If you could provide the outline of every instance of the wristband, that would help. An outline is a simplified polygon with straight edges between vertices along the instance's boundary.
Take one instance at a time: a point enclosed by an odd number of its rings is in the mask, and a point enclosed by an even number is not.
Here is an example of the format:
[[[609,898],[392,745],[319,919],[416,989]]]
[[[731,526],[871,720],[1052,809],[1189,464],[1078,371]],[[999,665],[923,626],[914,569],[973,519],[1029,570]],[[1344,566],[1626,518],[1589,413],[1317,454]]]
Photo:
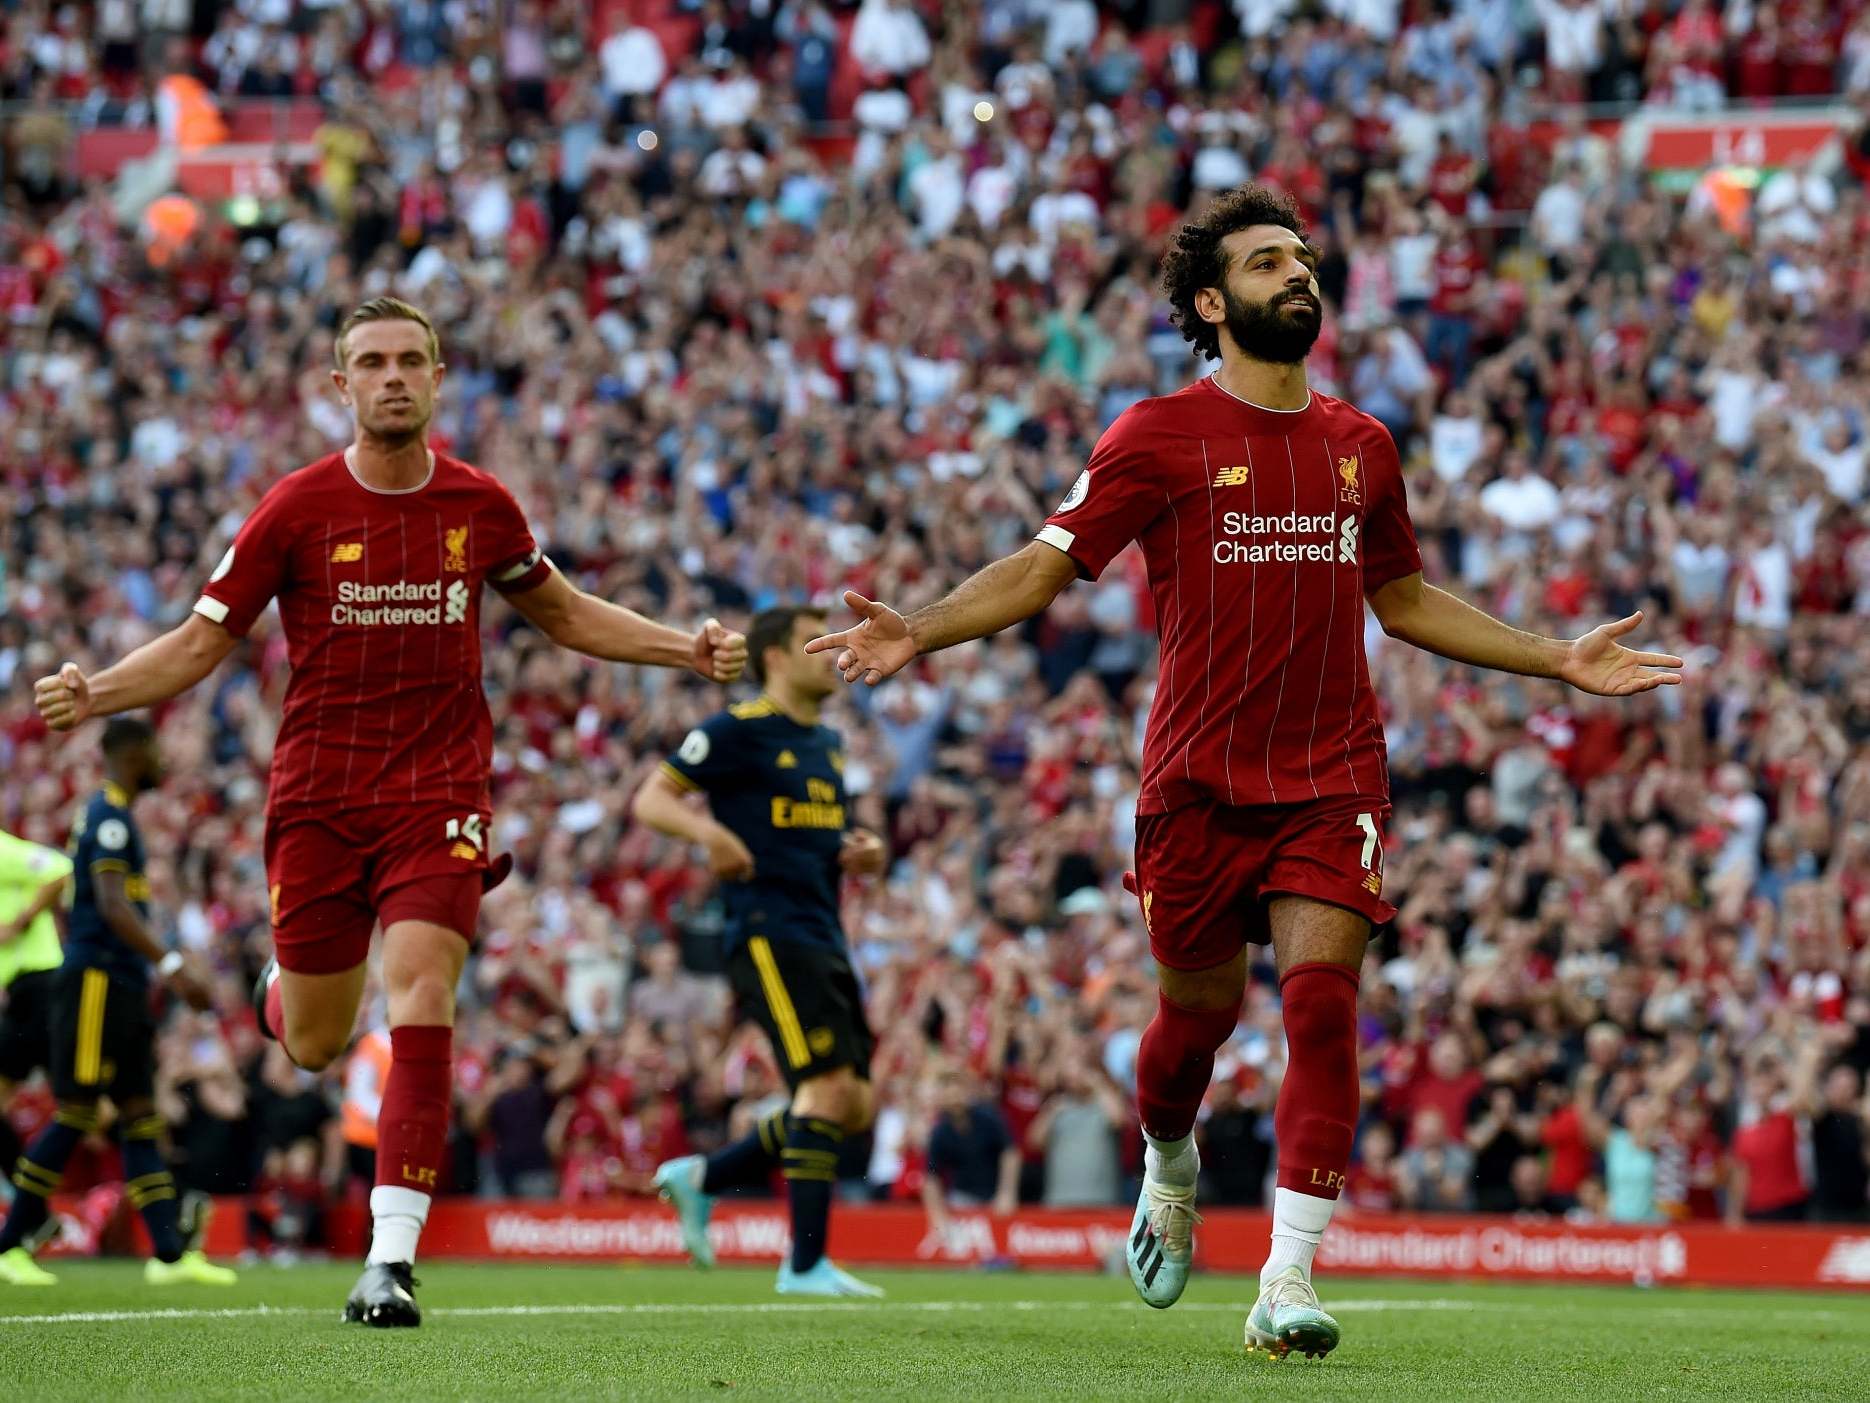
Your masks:
[[[172,977],[181,969],[184,962],[183,954],[176,950],[168,950],[157,964],[157,969],[160,976],[165,979]]]

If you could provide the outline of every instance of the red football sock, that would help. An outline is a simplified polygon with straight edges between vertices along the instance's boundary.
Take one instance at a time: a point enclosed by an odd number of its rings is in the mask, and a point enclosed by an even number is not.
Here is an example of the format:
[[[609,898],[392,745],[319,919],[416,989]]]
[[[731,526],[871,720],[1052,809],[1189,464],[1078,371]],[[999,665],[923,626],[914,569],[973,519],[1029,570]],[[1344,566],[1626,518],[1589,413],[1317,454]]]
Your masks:
[[[405,1026],[391,1029],[392,1060],[378,1116],[377,1184],[433,1195],[437,1189],[446,1147],[451,1092],[452,1028],[444,1026]]]
[[[1159,993],[1157,1014],[1143,1034],[1139,1047],[1136,1071],[1138,1108],[1144,1130],[1157,1140],[1177,1140],[1190,1133],[1212,1076],[1215,1052],[1226,1042],[1236,1028],[1239,1006],[1220,1010],[1194,1010],[1178,1005]]]
[[[1316,1197],[1336,1200],[1343,1185],[1352,1149],[1360,1101],[1356,1022],[1357,974],[1346,966],[1325,962],[1299,964],[1287,972],[1280,985],[1288,1061],[1275,1110],[1277,1186]]]

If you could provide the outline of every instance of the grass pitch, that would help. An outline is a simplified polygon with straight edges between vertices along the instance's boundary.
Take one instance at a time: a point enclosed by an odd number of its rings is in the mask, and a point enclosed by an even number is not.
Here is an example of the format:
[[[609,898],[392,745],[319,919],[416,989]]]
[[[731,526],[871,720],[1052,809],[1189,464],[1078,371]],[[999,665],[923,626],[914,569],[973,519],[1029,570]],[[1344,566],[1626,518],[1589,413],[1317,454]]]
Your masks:
[[[0,1287],[0,1397],[44,1403],[112,1403],[116,1400],[422,1400],[742,1397],[797,1400],[1002,1398],[1426,1400],[1784,1399],[1870,1397],[1870,1303],[1865,1297],[1321,1280],[1325,1303],[1344,1325],[1344,1344],[1328,1360],[1272,1362],[1243,1354],[1241,1328],[1255,1285],[1247,1278],[1196,1276],[1183,1303],[1164,1313],[1139,1305],[1125,1279],[1080,1275],[865,1271],[891,1293],[884,1303],[822,1304],[773,1297],[770,1270],[444,1265],[417,1266],[426,1321],[419,1331],[374,1331],[338,1324],[339,1309],[358,1268],[348,1263],[248,1269],[235,1289],[145,1288],[135,1263],[56,1263],[60,1284],[42,1291]]]

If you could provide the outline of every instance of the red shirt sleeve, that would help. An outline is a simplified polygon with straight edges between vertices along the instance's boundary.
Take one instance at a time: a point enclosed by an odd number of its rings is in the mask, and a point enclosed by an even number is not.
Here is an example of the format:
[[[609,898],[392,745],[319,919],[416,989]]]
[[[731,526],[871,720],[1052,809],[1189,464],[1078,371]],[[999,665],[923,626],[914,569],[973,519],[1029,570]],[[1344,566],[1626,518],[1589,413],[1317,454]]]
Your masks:
[[[1082,577],[1095,580],[1120,551],[1145,532],[1166,504],[1166,494],[1154,475],[1141,415],[1136,408],[1126,411],[1106,430],[1093,451],[1086,468],[1035,538],[1070,555]]]
[[[282,493],[279,486],[268,492],[240,527],[233,542],[209,576],[193,611],[224,627],[236,637],[244,637],[261,612],[286,586],[290,561],[290,544],[283,529],[286,515],[281,508]]]
[[[1402,469],[1392,438],[1387,429],[1377,426],[1378,444],[1370,456],[1374,459],[1371,485],[1372,495],[1363,526],[1364,550],[1364,589],[1367,594],[1392,581],[1422,570],[1419,548],[1410,518]]]
[[[487,584],[501,593],[511,595],[529,591],[544,582],[554,568],[536,542],[516,500],[504,486],[495,482],[490,506],[483,520],[487,533],[489,566],[486,573]]]

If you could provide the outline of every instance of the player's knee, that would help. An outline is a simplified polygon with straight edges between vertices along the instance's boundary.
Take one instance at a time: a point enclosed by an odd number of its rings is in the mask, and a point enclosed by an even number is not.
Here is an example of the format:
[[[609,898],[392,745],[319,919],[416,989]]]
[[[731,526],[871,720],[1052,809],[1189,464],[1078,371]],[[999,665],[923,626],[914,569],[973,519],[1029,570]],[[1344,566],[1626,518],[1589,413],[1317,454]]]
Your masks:
[[[455,1012],[454,981],[438,972],[425,970],[407,975],[389,991],[389,1013],[391,1026],[452,1026]]]
[[[1281,987],[1281,1012],[1289,1046],[1317,1055],[1355,1056],[1357,976],[1347,967],[1318,962],[1289,972]]]
[[[848,1135],[856,1135],[867,1131],[874,1124],[876,1109],[874,1092],[868,1081],[856,1080],[853,1087],[852,1098],[842,1122]]]
[[[1244,953],[1222,965],[1200,970],[1186,971],[1159,965],[1158,975],[1161,992],[1171,1002],[1183,1008],[1202,1012],[1236,1010],[1244,997],[1246,978],[1246,960]]]
[[[289,1024],[284,1042],[288,1055],[296,1066],[308,1071],[320,1071],[331,1065],[342,1055],[349,1040],[348,1033],[340,1034],[333,1029],[314,1026],[303,1029]]]
[[[809,1079],[801,1084],[794,1098],[794,1114],[834,1122],[852,1131],[852,1121],[863,1109],[863,1086],[850,1067],[843,1067]]]

